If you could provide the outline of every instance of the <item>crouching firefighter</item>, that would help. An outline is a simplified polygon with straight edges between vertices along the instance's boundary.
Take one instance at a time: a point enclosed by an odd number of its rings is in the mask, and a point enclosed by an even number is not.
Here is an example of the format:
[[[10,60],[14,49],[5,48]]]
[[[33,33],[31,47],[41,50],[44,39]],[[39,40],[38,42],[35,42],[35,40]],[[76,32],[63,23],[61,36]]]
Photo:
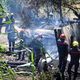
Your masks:
[[[74,64],[74,75],[73,80],[77,80],[76,79],[77,75],[77,73],[79,65],[80,52],[78,48],[79,47],[79,43],[77,41],[73,41],[72,45],[73,45],[71,50],[70,51],[71,60],[68,66],[68,68],[69,80],[72,80],[71,77],[71,69]]]
[[[59,55],[59,65],[58,65],[60,72],[62,76],[62,80],[65,80],[65,78],[64,74],[66,66],[68,53],[68,45],[66,41],[65,42],[66,38],[65,34],[61,34],[60,37],[60,38],[57,42],[58,49]]]

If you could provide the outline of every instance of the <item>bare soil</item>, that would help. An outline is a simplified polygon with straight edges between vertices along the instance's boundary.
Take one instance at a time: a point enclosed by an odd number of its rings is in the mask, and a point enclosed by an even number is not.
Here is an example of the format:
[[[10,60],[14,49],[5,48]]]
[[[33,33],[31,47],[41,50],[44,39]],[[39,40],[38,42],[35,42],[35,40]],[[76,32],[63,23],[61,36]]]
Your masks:
[[[16,80],[31,80],[33,79],[29,76],[25,76],[17,75],[17,76]]]

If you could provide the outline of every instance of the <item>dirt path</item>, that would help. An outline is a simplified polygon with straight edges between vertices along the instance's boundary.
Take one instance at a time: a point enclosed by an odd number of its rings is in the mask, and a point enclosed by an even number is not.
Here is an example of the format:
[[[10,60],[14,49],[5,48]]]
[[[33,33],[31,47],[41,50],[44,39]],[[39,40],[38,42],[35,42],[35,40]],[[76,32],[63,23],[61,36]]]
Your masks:
[[[17,80],[32,80],[32,78],[28,76],[23,77],[25,76],[20,76],[18,75],[16,79]]]
[[[7,35],[5,34],[0,34],[0,43],[2,44],[6,44],[7,45],[8,44]]]

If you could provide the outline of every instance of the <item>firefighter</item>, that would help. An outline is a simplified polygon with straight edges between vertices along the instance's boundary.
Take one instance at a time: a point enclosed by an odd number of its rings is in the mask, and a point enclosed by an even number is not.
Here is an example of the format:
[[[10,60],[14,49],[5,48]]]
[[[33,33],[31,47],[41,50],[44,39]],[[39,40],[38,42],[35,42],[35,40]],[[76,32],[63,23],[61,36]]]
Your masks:
[[[65,79],[64,74],[64,73],[66,66],[68,53],[68,45],[66,41],[65,42],[66,37],[65,34],[61,34],[60,37],[60,38],[57,43],[58,47],[59,57],[59,65],[58,66],[62,76],[62,80],[64,80]]]
[[[78,69],[79,65],[80,52],[78,48],[79,47],[79,43],[77,41],[73,41],[72,45],[73,45],[72,49],[70,51],[71,60],[68,66],[68,68],[69,80],[71,80],[71,69],[74,64],[74,75],[73,80],[76,80],[77,74]]]
[[[38,63],[42,55],[41,52],[42,47],[43,49],[42,39],[42,35],[38,35],[37,37],[33,39],[29,45],[29,47],[33,48],[34,55],[35,61],[35,66],[38,67]]]
[[[9,18],[9,16],[6,17],[6,21],[4,23],[6,26],[6,31],[8,36],[6,37],[8,37],[9,47],[9,51],[12,52],[14,51],[15,41],[15,31],[14,24],[14,20],[13,16],[15,15],[11,14]]]
[[[25,56],[24,43],[24,38],[25,32],[24,34],[24,29],[22,29],[19,34],[20,38],[20,42],[19,47],[20,52],[18,54],[18,59],[15,60],[25,61],[23,60],[25,60]],[[21,52],[21,50],[22,50],[22,51]]]

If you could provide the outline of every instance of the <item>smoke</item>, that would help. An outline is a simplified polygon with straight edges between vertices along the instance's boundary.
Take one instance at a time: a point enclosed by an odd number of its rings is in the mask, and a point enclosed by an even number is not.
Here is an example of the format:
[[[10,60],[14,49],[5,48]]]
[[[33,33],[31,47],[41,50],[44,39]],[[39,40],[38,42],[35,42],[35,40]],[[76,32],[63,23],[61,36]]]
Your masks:
[[[16,19],[19,23],[18,22],[19,25],[17,26],[24,28],[29,28],[33,29],[38,28],[53,29],[56,27],[61,27],[59,26],[67,25],[65,24],[67,20],[65,19],[63,19],[63,24],[60,19],[60,14],[56,12],[49,12],[48,16],[46,16],[47,14],[46,9],[47,11],[47,9],[43,7],[44,8],[41,8],[42,9],[44,10],[41,10],[42,11],[44,12],[42,13],[45,15],[41,16],[42,14],[40,11],[40,9],[40,7],[36,7],[35,4],[34,6],[32,0],[8,0],[8,3],[6,4],[8,9],[6,10],[8,10],[13,13],[14,13],[15,17],[15,21]]]

